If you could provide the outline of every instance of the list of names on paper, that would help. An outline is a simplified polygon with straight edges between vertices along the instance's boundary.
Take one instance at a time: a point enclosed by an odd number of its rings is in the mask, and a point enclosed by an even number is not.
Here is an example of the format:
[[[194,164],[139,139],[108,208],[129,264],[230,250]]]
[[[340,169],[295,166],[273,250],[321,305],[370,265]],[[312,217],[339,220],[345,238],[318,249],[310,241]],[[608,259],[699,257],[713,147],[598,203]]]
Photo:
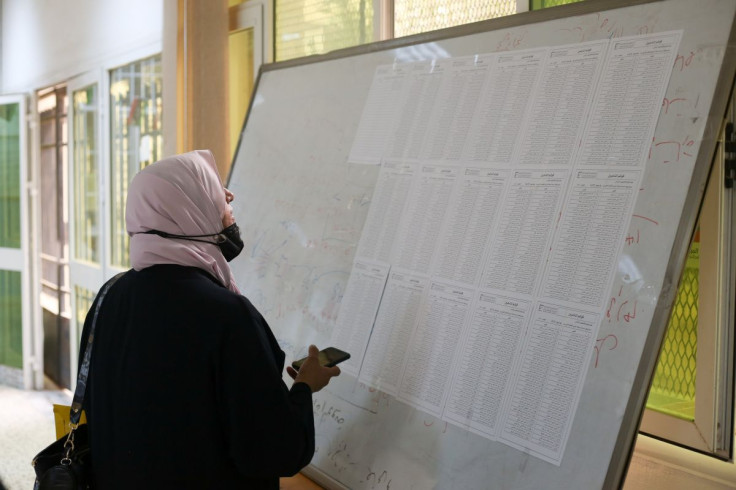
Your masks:
[[[363,382],[415,408],[468,431],[517,448],[556,465],[561,463],[579,399],[632,213],[681,33],[670,32],[561,46],[383,66],[376,69],[349,161],[382,165],[332,338],[334,344],[354,355],[343,369]]]
[[[489,258],[483,270],[482,287],[531,295],[535,287],[558,207],[563,188],[567,183],[567,173],[563,171],[538,171],[516,171],[509,183],[509,189],[505,198],[498,228],[491,244]]]

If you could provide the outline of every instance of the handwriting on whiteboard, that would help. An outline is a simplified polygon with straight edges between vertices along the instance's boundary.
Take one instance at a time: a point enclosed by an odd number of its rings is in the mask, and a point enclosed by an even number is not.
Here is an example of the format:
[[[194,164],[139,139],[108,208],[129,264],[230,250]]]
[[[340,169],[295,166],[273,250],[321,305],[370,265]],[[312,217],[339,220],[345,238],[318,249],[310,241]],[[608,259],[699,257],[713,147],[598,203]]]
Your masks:
[[[339,430],[345,422],[345,418],[342,410],[332,405],[328,404],[324,401],[313,399],[313,411],[315,420],[319,420],[321,423],[327,421],[334,423]]]
[[[596,339],[596,343],[594,347],[594,367],[597,368],[599,364],[599,359],[602,352],[610,351],[615,349],[618,345],[618,338],[613,334],[609,334],[601,338]]]
[[[690,51],[686,54],[678,54],[675,59],[674,65],[673,69],[681,72],[688,68],[696,57],[702,50],[697,48],[695,51]]]
[[[570,28],[563,28],[562,31],[570,33],[576,41],[583,42],[601,37],[614,38],[620,37],[624,35],[624,26],[616,20],[597,12],[594,16],[585,17],[581,23]],[[642,30],[648,30],[649,26],[641,26],[638,30],[640,34]]]
[[[372,470],[369,466],[368,472],[363,481],[368,485],[371,486],[367,488],[376,489],[383,489],[390,490],[391,480],[387,470],[379,471],[381,470],[376,471]]]
[[[658,140],[653,136],[649,154],[649,160],[657,161],[666,164],[679,162],[681,158],[688,157],[693,158],[693,148],[695,145],[695,141],[689,134],[679,140]]]
[[[341,473],[347,469],[351,469],[358,464],[352,459],[348,446],[348,441],[344,440],[341,440],[335,443],[331,442],[327,452],[327,462],[337,473]]]
[[[625,287],[621,286],[617,295],[610,298],[606,312],[606,320],[610,323],[615,323],[620,324],[624,322],[629,323],[636,318],[637,306],[637,300],[621,296],[624,288]]]
[[[392,397],[388,394],[370,386],[369,386],[362,382],[357,385],[359,389],[367,391],[370,395],[369,396],[369,400],[370,408],[371,412],[377,413],[380,407],[384,407],[385,408],[389,406]]]
[[[678,116],[682,114],[676,112],[678,108],[687,102],[688,100],[687,98],[679,97],[675,97],[670,100],[666,96],[663,100],[662,106],[664,110],[665,115],[669,114],[671,108]]]
[[[525,29],[519,32],[514,32],[506,33],[502,40],[498,43],[496,47],[496,51],[506,51],[515,49],[519,48],[522,44],[527,33]]]
[[[652,226],[657,226],[660,224],[656,220],[646,216],[635,214],[632,215],[633,219],[631,223],[631,227],[624,239],[624,243],[626,247],[635,247],[639,245],[643,239],[642,235],[646,232],[646,229]]]

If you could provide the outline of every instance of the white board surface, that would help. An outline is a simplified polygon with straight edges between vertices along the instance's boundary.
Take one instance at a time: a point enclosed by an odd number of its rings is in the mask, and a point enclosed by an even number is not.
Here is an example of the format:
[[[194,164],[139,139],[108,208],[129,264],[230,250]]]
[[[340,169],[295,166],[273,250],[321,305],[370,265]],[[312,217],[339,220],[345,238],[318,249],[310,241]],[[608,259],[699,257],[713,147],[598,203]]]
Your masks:
[[[627,6],[605,1],[551,9],[361,48],[322,57],[267,66],[260,75],[228,183],[237,197],[233,205],[247,247],[232,264],[238,285],[268,320],[289,360],[301,357],[310,343],[327,346],[332,337],[379,176],[380,166],[357,162],[356,138],[377,67],[419,61],[436,61],[490,53],[540,49],[651,33],[682,32],[682,37],[657,122],[630,222],[615,260],[612,284],[608,293],[567,443],[558,465],[418,409],[345,373],[313,397],[318,447],[311,468],[347,488],[616,488],[623,477],[669,309],[694,223],[734,67],[732,30],[736,6],[731,0],[668,0]]]

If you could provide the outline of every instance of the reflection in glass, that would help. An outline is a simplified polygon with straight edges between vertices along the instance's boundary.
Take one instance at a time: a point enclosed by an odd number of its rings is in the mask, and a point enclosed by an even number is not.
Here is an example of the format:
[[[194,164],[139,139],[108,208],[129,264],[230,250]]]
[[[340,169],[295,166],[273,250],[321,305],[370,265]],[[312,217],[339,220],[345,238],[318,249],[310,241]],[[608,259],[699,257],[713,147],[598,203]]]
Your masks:
[[[81,337],[85,319],[96,295],[96,292],[90,290],[80,286],[76,285],[74,286],[75,298],[76,317],[75,318],[77,335]]]
[[[110,210],[111,214],[110,261],[113,266],[127,267],[129,262],[128,248],[129,240],[125,225],[125,204],[129,182],[139,170],[161,158],[163,149],[162,126],[162,83],[161,56],[157,55],[113,70],[110,75],[111,149]]]
[[[275,0],[275,59],[279,61],[321,53],[372,42],[373,38],[373,0]]]
[[[17,271],[0,270],[0,364],[21,369],[23,365],[22,350],[22,309],[21,286],[21,273]]]
[[[97,122],[98,118],[98,101],[97,84],[73,92],[73,149],[74,209],[74,225],[75,237],[74,258],[81,261],[99,263],[99,220],[98,205],[99,201],[98,172]]]
[[[20,248],[21,239],[20,212],[20,111],[18,102],[9,104],[0,105],[0,247],[13,248]]]

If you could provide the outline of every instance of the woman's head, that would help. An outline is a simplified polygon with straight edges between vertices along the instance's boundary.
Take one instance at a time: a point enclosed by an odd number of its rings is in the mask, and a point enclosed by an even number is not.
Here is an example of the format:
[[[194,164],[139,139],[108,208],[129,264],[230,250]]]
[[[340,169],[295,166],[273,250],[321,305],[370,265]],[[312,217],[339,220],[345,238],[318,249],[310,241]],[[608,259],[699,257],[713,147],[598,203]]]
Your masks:
[[[138,270],[157,264],[175,264],[198,267],[206,270],[226,286],[236,290],[229,267],[217,243],[223,238],[217,234],[234,222],[230,205],[233,195],[224,189],[212,153],[208,150],[198,150],[163,159],[141,170],[134,178],[129,187],[126,208],[126,225],[130,237],[130,254],[132,267]],[[200,236],[194,240],[181,237]]]

